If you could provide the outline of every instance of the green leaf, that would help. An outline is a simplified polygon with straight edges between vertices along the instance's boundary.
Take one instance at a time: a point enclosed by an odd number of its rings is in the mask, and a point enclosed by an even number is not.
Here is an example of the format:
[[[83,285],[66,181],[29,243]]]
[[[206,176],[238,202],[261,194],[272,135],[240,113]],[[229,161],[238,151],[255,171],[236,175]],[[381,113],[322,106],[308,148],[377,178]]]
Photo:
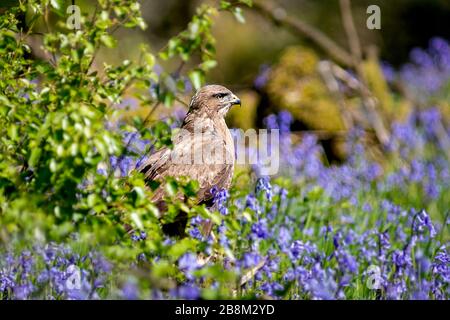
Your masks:
[[[189,73],[189,78],[194,88],[197,90],[201,88],[204,81],[204,76],[202,71],[198,70],[194,70]]]
[[[243,15],[242,9],[238,7],[237,7],[233,9],[233,14],[237,20],[239,22],[243,24],[245,23],[245,19]]]
[[[100,37],[100,41],[106,46],[110,48],[112,48],[116,46],[116,40],[111,36],[107,34],[105,34]]]
[[[61,0],[50,0],[51,6],[56,9],[59,10],[61,9]]]
[[[168,179],[168,180],[165,185],[165,189],[168,194],[170,197],[174,197],[176,194],[178,190],[178,183],[173,179]]]
[[[40,148],[34,148],[32,151],[29,159],[28,162],[31,167],[35,167],[36,166],[38,162],[42,152]]]
[[[232,4],[228,1],[221,1],[220,4],[220,8],[223,10],[227,10],[231,8],[232,6]]]
[[[217,65],[217,61],[213,60],[208,60],[206,61],[205,61],[199,66],[202,70],[206,72],[210,70],[211,69],[215,68]]]
[[[172,246],[171,247],[168,251],[168,255],[174,258],[174,259],[178,259],[180,257],[188,251],[195,249],[195,240],[189,238],[185,238],[183,239]]]
[[[239,0],[239,2],[244,4],[250,7],[252,7],[253,3],[253,1],[251,0]]]

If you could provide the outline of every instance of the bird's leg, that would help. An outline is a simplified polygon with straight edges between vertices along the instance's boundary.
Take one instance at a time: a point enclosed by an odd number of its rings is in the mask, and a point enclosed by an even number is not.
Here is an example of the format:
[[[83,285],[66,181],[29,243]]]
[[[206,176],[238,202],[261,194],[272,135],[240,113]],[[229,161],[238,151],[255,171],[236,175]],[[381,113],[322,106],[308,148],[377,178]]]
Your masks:
[[[213,225],[213,222],[210,220],[203,220],[201,224],[201,231],[203,235],[203,236],[208,237],[211,233]],[[213,201],[213,198],[203,202],[209,210],[213,210],[211,211],[217,210],[217,206],[216,205]]]
[[[202,230],[201,231],[203,235],[203,236],[208,237],[212,231],[213,223],[211,220],[204,220],[206,221],[202,221],[201,226],[202,226]]]

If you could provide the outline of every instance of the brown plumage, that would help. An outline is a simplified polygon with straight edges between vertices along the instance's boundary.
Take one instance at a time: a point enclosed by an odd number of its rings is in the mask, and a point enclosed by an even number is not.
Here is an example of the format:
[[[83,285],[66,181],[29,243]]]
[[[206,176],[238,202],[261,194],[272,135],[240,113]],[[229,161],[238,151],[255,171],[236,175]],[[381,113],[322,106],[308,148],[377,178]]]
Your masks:
[[[200,188],[197,195],[199,203],[207,203],[212,197],[211,191],[213,187],[229,189],[234,169],[234,145],[232,137],[224,119],[228,111],[233,105],[240,104],[240,100],[228,89],[219,85],[209,85],[201,88],[192,98],[189,106],[189,110],[178,133],[173,140],[173,148],[162,148],[152,155],[140,166],[139,171],[144,173],[147,183],[154,180],[163,183],[166,177],[177,177],[186,176],[199,182]],[[170,235],[183,235],[186,224],[186,216],[180,213],[175,222],[163,226],[163,230]],[[164,201],[164,189],[161,185],[155,192],[152,200],[158,207],[162,216],[166,208]]]

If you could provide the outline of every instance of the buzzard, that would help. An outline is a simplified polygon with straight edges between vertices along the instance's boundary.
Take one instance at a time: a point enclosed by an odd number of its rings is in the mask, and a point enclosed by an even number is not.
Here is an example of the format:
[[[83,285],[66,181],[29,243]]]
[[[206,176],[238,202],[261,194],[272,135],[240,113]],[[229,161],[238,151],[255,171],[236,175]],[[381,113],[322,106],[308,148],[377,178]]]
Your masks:
[[[219,85],[208,85],[199,89],[192,98],[189,106],[189,110],[178,133],[173,137],[173,148],[162,148],[152,155],[139,166],[138,170],[144,174],[146,182],[155,181],[162,183],[155,191],[152,200],[158,207],[162,216],[166,208],[164,201],[164,191],[163,184],[166,177],[178,177],[185,176],[198,181],[199,185],[199,190],[197,195],[199,203],[209,203],[213,197],[211,190],[214,186],[218,189],[229,189],[233,175],[235,154],[233,140],[224,118],[227,113],[232,106],[241,104],[240,99],[228,89]],[[180,236],[184,235],[187,218],[185,214],[179,213],[175,222],[163,225],[163,230],[166,234]],[[205,226],[205,230],[211,227]]]

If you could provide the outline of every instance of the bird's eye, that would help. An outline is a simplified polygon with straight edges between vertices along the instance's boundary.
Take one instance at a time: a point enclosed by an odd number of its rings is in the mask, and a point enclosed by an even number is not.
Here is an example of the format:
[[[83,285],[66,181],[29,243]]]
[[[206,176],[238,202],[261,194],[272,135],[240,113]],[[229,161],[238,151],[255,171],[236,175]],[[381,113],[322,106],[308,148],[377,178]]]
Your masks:
[[[221,99],[227,96],[229,94],[225,93],[216,93],[218,94],[214,94],[215,99],[216,98],[220,98]]]

